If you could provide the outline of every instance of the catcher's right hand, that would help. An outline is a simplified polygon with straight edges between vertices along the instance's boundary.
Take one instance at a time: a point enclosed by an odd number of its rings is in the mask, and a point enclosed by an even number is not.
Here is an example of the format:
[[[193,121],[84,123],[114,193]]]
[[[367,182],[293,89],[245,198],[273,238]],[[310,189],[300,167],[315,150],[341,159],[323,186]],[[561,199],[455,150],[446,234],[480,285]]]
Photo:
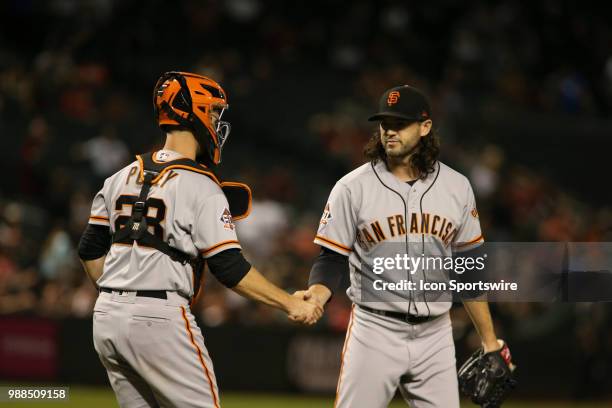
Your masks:
[[[471,398],[474,403],[486,408],[495,408],[499,407],[511,389],[515,387],[517,383],[513,375],[515,367],[512,362],[509,347],[501,340],[502,346],[500,350],[485,353],[482,348],[476,351],[461,367],[458,373],[459,385],[461,392],[465,395]]]

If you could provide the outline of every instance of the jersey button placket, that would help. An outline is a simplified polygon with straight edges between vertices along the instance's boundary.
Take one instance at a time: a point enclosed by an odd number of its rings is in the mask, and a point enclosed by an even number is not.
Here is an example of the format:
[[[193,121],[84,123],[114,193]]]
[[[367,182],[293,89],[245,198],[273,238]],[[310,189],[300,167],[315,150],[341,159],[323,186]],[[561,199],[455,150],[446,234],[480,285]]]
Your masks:
[[[410,191],[409,196],[409,200],[408,200],[410,212],[414,212],[417,211],[417,193],[415,189],[414,188]]]

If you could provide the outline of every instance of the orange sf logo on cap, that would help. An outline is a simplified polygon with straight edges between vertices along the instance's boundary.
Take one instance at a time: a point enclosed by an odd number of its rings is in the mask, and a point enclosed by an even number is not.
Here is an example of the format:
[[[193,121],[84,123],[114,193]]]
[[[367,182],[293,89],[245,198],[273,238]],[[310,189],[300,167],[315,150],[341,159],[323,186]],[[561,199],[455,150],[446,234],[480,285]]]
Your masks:
[[[394,105],[398,100],[400,96],[400,95],[399,91],[393,91],[389,93],[387,100],[388,106]]]

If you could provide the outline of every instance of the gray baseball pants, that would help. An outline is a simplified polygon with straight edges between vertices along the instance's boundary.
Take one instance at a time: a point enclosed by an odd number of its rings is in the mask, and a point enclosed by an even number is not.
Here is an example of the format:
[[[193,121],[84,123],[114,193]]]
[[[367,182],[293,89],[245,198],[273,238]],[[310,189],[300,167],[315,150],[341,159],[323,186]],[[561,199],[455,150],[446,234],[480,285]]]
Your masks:
[[[450,317],[448,312],[434,320],[419,324],[410,324],[391,317],[377,315],[354,306],[346,337],[342,355],[342,364],[337,389],[335,408],[386,408],[393,398],[398,387],[406,402],[413,408],[459,408],[459,401],[455,354]]]
[[[93,333],[94,346],[106,371],[121,408],[159,407],[202,408],[220,408],[217,384],[212,363],[205,346],[203,337],[189,308],[188,300],[174,292],[166,292],[167,299],[136,296],[135,291],[114,291],[110,293],[101,292],[94,308]]]

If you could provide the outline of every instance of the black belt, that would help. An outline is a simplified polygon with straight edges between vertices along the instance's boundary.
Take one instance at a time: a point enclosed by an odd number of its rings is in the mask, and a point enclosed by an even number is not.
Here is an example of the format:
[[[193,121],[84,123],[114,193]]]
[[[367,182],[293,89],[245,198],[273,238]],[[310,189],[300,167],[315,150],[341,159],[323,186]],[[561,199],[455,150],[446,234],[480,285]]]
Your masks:
[[[167,299],[167,295],[165,290],[137,290],[136,292],[136,296],[141,297],[147,297],[163,299]],[[114,291],[121,292],[125,290],[123,290],[106,288],[100,288],[100,292],[111,293]]]
[[[419,324],[427,322],[432,321],[438,318],[440,316],[417,316],[407,313],[396,312],[373,309],[367,306],[359,305],[360,308],[371,313],[383,316],[389,317],[406,322],[412,324]]]

